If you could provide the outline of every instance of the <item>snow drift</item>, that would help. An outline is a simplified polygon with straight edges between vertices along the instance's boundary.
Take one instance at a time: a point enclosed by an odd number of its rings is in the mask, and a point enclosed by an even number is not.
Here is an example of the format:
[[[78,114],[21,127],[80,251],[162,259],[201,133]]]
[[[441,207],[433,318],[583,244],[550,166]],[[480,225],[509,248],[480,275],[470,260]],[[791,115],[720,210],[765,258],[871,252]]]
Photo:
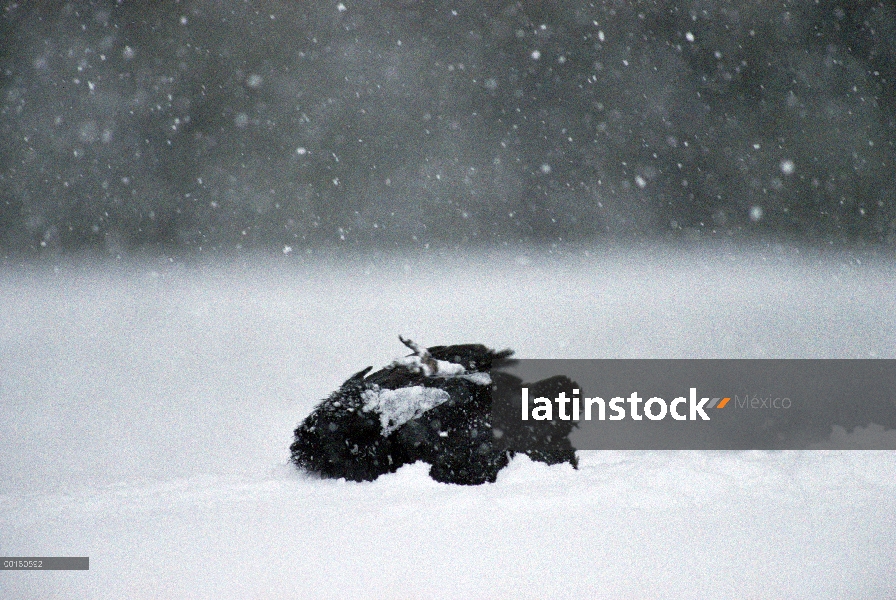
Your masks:
[[[620,357],[896,357],[896,299],[892,263],[841,254],[820,257],[785,248],[730,252],[717,248],[710,252],[634,251],[556,255],[514,253],[384,257],[346,260],[302,258],[209,265],[170,262],[7,268],[0,278],[0,555],[89,555],[90,572],[0,572],[2,596],[19,598],[476,597],[714,598],[718,597],[893,598],[892,559],[896,554],[896,454],[889,452],[579,452],[579,470],[516,458],[492,483],[472,488],[434,483],[419,462],[368,484],[308,478],[288,465],[292,429],[315,404],[361,364],[386,364],[395,357],[394,333],[447,344],[481,340],[531,358]],[[831,434],[866,436],[865,430]]]

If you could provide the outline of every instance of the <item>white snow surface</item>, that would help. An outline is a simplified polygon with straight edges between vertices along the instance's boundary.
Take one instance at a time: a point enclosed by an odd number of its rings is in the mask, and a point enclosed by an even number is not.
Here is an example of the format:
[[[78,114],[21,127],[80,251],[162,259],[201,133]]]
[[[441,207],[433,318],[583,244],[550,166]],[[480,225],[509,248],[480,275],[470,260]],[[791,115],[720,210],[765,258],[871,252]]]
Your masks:
[[[364,402],[362,407],[364,411],[374,411],[379,414],[383,435],[388,435],[409,421],[421,415],[425,412],[449,400],[450,396],[447,391],[437,388],[431,388],[420,385],[396,389],[382,389],[377,386],[361,393]]]
[[[337,260],[278,253],[281,259],[185,264],[163,261],[4,268],[0,278],[0,556],[90,556],[90,571],[0,571],[0,597],[7,598],[759,598],[896,598],[896,453],[880,451],[732,452],[580,452],[579,470],[516,458],[495,483],[472,487],[438,484],[420,462],[369,483],[322,480],[298,472],[287,462],[293,429],[317,402],[366,365],[379,367],[402,353],[399,332],[424,345],[476,342],[514,350],[523,358],[724,357],[896,358],[896,293],[893,263],[882,259],[774,247],[749,250],[604,249],[564,255],[506,252],[427,257],[391,256]]]

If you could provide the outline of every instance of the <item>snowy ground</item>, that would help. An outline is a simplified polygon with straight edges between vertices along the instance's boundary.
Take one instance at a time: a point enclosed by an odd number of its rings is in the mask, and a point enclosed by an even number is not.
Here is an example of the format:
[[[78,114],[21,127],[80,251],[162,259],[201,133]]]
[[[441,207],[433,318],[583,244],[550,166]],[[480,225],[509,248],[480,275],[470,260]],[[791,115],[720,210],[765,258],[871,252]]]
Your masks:
[[[0,556],[90,556],[88,572],[0,572],[0,596],[11,598],[545,597],[644,598],[896,598],[892,567],[896,546],[896,452],[713,453],[679,452],[582,452],[579,471],[516,459],[494,484],[470,488],[436,484],[418,464],[365,485],[308,478],[286,464],[292,430],[317,401],[362,366],[379,366],[402,354],[399,332],[427,345],[472,342],[512,348],[526,358],[677,357],[896,357],[896,283],[894,264],[846,255],[810,256],[786,248],[731,252],[719,248],[702,251],[630,250],[561,256],[515,253],[340,260],[287,256],[281,260],[182,265],[159,261],[5,269],[0,284]]]

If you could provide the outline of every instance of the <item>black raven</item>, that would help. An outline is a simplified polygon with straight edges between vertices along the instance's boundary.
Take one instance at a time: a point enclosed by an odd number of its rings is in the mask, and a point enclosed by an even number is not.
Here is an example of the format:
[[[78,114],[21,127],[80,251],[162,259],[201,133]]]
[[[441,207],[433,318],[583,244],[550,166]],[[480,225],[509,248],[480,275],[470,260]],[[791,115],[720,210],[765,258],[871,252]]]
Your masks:
[[[500,369],[512,363],[510,350],[495,351],[479,344],[436,346],[425,349],[411,341],[399,338],[413,353],[372,374],[370,366],[347,379],[338,390],[322,401],[295,430],[295,439],[291,447],[291,461],[300,468],[324,477],[366,482],[421,459],[431,465],[430,476],[440,482],[472,485],[495,481],[498,473],[517,452],[528,454],[533,459],[551,464],[568,462],[577,467],[576,455],[568,437],[575,423],[568,421],[521,421],[519,411],[519,390],[525,384],[533,395],[553,397],[563,390],[568,394],[578,385],[565,376],[555,376],[530,385]]]

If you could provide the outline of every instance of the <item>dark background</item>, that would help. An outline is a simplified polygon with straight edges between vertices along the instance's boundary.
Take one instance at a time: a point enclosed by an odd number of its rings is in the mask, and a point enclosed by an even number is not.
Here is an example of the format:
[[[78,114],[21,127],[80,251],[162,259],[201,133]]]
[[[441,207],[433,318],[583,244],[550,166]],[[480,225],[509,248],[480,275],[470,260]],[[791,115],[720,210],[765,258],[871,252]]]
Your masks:
[[[487,0],[279,1],[198,0],[181,2],[3,2],[0,20],[0,252],[42,254],[90,250],[118,254],[158,247],[188,253],[250,248],[275,252],[339,246],[418,247],[465,245],[556,244],[602,239],[776,239],[836,245],[892,245],[896,240],[896,12],[890,2],[610,2],[499,2]]]

